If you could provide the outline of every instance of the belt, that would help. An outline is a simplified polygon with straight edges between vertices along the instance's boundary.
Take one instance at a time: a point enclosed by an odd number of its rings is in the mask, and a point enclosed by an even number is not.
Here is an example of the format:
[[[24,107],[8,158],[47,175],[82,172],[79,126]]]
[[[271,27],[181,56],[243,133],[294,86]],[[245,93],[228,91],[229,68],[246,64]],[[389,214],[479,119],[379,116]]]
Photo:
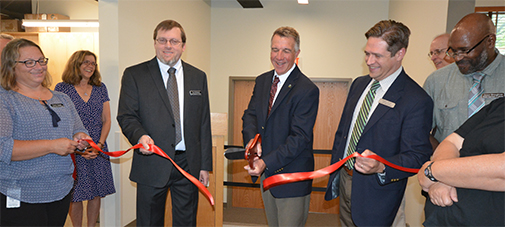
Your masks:
[[[175,150],[175,155],[179,155],[185,153],[185,150]]]
[[[343,167],[345,171],[346,171],[349,176],[352,176],[353,174],[353,170],[348,168],[348,167],[344,165]]]

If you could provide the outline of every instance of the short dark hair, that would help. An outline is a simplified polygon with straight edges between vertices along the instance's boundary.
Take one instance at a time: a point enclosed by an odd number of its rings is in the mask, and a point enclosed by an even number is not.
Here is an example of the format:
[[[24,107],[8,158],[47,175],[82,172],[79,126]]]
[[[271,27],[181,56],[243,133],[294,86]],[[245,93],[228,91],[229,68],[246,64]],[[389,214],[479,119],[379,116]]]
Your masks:
[[[408,27],[403,24],[403,23],[392,20],[382,20],[376,24],[365,33],[366,38],[374,37],[383,39],[388,45],[388,50],[393,57],[400,49],[404,48],[407,49],[409,40],[409,37],[411,33]]]
[[[181,32],[181,35],[182,43],[186,44],[186,37],[185,32],[182,26],[177,22],[173,20],[164,20],[158,24],[154,30],[153,39],[156,40],[158,31],[163,30],[161,31],[170,30],[176,27],[177,28],[179,28]]]
[[[281,37],[292,37],[295,41],[295,52],[299,50],[300,46],[300,38],[299,34],[294,28],[285,26],[286,27],[281,27],[275,30],[272,36],[272,40],[275,35],[279,35]]]

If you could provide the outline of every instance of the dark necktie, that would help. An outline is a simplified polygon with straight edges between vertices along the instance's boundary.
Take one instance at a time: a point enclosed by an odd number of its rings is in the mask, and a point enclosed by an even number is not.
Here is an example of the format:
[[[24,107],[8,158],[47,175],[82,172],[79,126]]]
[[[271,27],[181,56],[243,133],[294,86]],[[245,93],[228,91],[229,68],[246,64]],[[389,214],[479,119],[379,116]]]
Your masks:
[[[485,74],[484,74],[480,72],[477,72],[472,75],[473,79],[473,84],[469,91],[468,110],[468,116],[469,118],[474,114],[480,110],[485,104],[484,98],[482,96],[484,89],[481,88],[481,82]]]
[[[179,100],[178,95],[178,89],[177,82],[175,74],[176,69],[172,67],[168,69],[169,77],[167,81],[167,91],[172,110],[175,124],[175,129],[176,133],[175,144],[177,145],[182,139],[181,127],[180,116]]]
[[[363,102],[358,115],[356,119],[347,150],[347,156],[348,156],[355,152],[357,144],[366,125],[370,109],[375,98],[376,90],[380,87],[380,83],[378,81],[374,81]],[[354,158],[350,158],[346,163],[347,167],[350,169],[354,169]]]
[[[269,116],[272,107],[276,92],[277,92],[277,86],[280,80],[279,80],[278,76],[275,76],[275,77],[270,90],[270,94],[269,103],[268,114]]]

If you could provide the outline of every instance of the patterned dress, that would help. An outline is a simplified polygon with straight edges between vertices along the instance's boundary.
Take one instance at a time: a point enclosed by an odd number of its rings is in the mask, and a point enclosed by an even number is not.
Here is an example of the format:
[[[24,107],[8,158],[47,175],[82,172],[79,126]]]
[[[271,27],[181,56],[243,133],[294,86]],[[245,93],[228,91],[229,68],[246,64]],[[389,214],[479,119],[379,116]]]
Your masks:
[[[104,197],[115,192],[110,162],[108,156],[101,153],[94,159],[88,160],[79,155],[75,155],[77,170],[77,178],[74,184],[74,190],[72,202],[77,202],[90,200],[97,196]],[[73,102],[82,121],[90,136],[96,144],[98,143],[101,135],[102,127],[102,121],[103,103],[109,101],[106,85],[102,83],[102,86],[93,86],[88,102],[85,102],[77,92],[73,85],[62,82],[56,85],[55,90],[67,94]],[[106,142],[102,150],[108,151]]]

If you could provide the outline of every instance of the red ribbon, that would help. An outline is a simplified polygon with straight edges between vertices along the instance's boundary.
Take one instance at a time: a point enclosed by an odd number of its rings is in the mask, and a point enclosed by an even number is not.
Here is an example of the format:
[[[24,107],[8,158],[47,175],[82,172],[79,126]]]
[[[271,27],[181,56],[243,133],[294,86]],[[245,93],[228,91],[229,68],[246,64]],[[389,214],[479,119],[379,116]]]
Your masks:
[[[151,144],[149,148],[149,151],[151,151],[156,154],[161,156],[171,161],[174,166],[189,180],[195,185],[196,185],[209,201],[211,205],[214,205],[214,200],[211,194],[207,189],[201,182],[191,175],[185,171],[174,162],[162,149],[157,146],[153,144]],[[114,157],[118,157],[123,155],[129,151],[133,149],[143,148],[143,144],[137,144],[134,146],[124,151],[120,151],[108,152],[102,151],[93,141],[88,139],[84,139],[84,141],[88,142],[90,146],[103,153],[109,156]]]
[[[265,179],[263,182],[263,187],[265,191],[273,187],[289,183],[314,179],[315,178],[319,178],[330,174],[340,168],[348,159],[356,157],[361,157],[374,159],[386,165],[398,170],[411,173],[418,173],[419,169],[402,167],[392,163],[377,155],[372,155],[364,156],[358,153],[357,151],[350,155],[336,163],[316,171],[308,172],[303,172],[289,173],[274,175]]]

